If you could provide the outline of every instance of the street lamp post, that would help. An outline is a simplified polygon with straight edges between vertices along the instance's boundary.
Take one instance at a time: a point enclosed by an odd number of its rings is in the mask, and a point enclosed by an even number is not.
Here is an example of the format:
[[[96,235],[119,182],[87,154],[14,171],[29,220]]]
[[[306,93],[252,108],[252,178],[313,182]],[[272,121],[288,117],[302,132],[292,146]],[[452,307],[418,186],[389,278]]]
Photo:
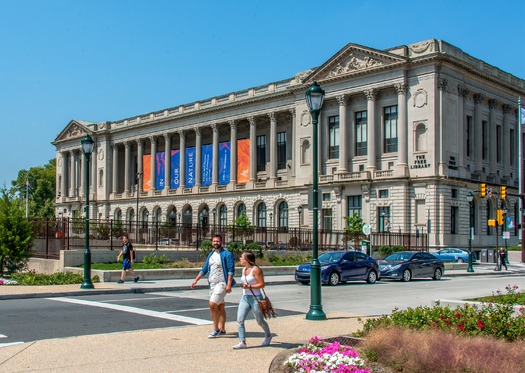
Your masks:
[[[85,230],[85,240],[84,263],[84,279],[81,285],[81,289],[93,289],[94,286],[91,280],[91,255],[89,243],[89,167],[90,157],[92,153],[94,146],[94,142],[92,138],[87,134],[81,141],[82,149],[85,156],[85,188],[86,208],[85,215],[86,219]]]
[[[473,234],[472,217],[472,209],[474,196],[472,192],[469,191],[466,198],[469,204],[469,250],[468,267],[467,272],[474,272],[472,260],[472,238]]]
[[[301,232],[302,216],[303,208],[300,204],[297,208],[298,212],[298,236],[299,236],[297,244],[299,249],[301,249]]]
[[[305,94],[306,102],[312,117],[312,125],[313,135],[312,139],[313,145],[313,204],[313,255],[310,267],[311,296],[310,309],[305,318],[309,320],[326,320],[326,314],[324,313],[321,301],[321,272],[320,263],[318,259],[318,215],[319,211],[318,200],[318,119],[323,103],[325,92],[315,81],[308,89]]]
[[[508,240],[506,235],[507,217],[508,210],[505,204],[502,209],[504,217],[502,229],[505,236],[504,238],[505,244],[505,263],[508,264],[509,264],[508,255],[508,248],[507,246]]]
[[[140,180],[142,176],[142,173],[137,171],[136,176],[136,222],[137,237],[138,239],[139,225],[139,203],[140,185]]]

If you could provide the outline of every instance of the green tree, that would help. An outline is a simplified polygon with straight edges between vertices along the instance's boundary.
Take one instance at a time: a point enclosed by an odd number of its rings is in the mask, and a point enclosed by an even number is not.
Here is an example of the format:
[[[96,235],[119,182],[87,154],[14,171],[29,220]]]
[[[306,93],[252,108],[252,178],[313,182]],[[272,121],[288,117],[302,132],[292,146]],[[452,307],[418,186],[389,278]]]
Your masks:
[[[12,181],[12,186],[11,190],[20,200],[25,210],[26,193],[28,196],[28,215],[32,217],[41,217],[50,218],[54,217],[56,189],[56,160],[52,159],[45,166],[33,167],[28,170],[23,170],[19,171],[17,179]],[[25,186],[28,182],[28,187]]]
[[[6,271],[9,274],[26,268],[29,259],[31,255],[31,250],[34,236],[31,224],[25,217],[25,211],[19,204],[13,193],[8,191],[5,186],[0,191],[0,276]]]
[[[253,235],[254,229],[254,225],[252,225],[245,212],[242,212],[235,220],[233,225],[230,227],[233,229],[235,236],[240,237],[244,243],[247,238]]]
[[[344,228],[344,234],[342,239],[346,246],[349,240],[354,246],[359,246],[359,240],[362,235],[362,231],[364,223],[362,218],[360,217],[358,213],[355,213],[351,216],[346,216],[346,225]]]

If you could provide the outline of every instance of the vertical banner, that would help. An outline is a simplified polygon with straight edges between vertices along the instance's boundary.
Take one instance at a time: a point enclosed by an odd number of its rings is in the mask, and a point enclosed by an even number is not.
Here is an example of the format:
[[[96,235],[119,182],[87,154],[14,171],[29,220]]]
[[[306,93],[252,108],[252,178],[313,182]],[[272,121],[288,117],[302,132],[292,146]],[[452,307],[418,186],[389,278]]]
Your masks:
[[[244,184],[249,181],[250,173],[250,139],[242,139],[237,141],[237,184]]]
[[[165,186],[165,152],[160,152],[156,153],[156,173],[155,184],[156,190],[163,190]]]
[[[212,184],[213,168],[213,147],[210,143],[209,145],[203,145],[201,151],[201,186],[209,186]]]
[[[219,143],[219,185],[226,185],[230,183],[230,168],[231,170],[230,164],[231,150],[229,141]]]
[[[143,173],[142,177],[143,185],[142,187],[143,191],[149,191],[151,188],[151,159],[151,155],[143,155]]]
[[[195,186],[195,173],[196,149],[195,147],[191,147],[186,149],[186,173],[185,178],[186,176],[186,182],[185,184],[186,188],[190,188]]]
[[[170,185],[171,189],[175,189],[180,187],[180,150],[171,150],[171,181]]]

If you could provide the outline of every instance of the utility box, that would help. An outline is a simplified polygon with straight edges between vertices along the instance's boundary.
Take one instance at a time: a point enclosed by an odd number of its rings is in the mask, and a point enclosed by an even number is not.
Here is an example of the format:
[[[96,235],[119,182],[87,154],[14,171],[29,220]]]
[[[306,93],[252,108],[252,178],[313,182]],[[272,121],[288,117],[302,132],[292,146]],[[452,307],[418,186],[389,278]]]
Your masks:
[[[370,242],[365,240],[362,240],[361,243],[361,252],[367,254],[369,253]]]

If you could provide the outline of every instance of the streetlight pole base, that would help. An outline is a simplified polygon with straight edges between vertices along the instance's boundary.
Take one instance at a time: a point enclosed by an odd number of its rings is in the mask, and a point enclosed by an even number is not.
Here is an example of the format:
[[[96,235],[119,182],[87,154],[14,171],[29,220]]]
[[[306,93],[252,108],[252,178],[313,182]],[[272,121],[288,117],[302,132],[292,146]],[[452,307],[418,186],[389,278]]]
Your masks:
[[[94,286],[92,282],[83,282],[80,288],[83,289],[94,289]]]
[[[316,309],[315,307],[317,306],[311,306],[310,310],[309,311],[306,316],[306,319],[309,320],[320,321],[325,320],[327,319],[326,315],[322,309],[323,308]]]

